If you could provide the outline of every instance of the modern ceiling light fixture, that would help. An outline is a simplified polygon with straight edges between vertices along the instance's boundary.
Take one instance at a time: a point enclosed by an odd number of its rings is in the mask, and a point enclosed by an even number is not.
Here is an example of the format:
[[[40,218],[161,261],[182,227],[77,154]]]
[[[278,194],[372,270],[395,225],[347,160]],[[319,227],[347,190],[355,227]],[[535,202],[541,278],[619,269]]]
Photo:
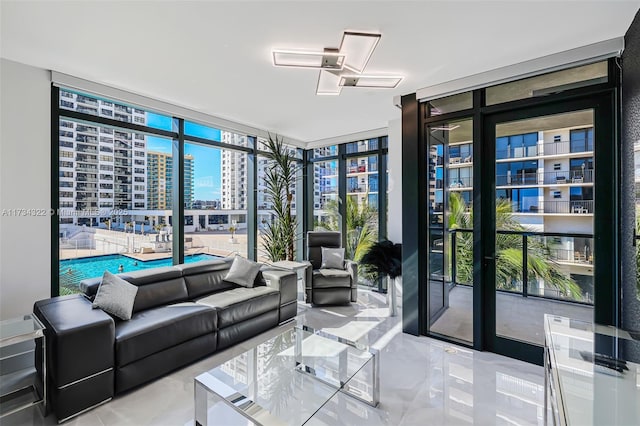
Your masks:
[[[395,88],[401,81],[404,78],[400,76],[383,76],[359,74],[355,74],[351,75],[341,75],[339,85],[342,86],[357,87],[380,88]]]
[[[345,67],[350,70],[356,73],[362,73],[379,42],[382,34],[363,33],[344,31],[343,38],[339,50],[342,53],[346,55]]]
[[[301,50],[293,50],[275,49],[272,51],[273,57],[273,62],[274,66],[307,68],[314,68],[340,70],[344,67],[345,54],[341,53],[336,49],[325,48],[322,52],[307,51]]]
[[[331,71],[321,70],[319,75],[316,93],[318,95],[341,95],[342,87],[339,83],[340,79],[340,75]]]
[[[326,48],[322,51],[317,51],[286,49],[272,49],[274,66],[320,69],[316,91],[316,95],[339,95],[344,87],[367,88],[395,88],[403,80],[402,76],[363,74],[368,63],[381,38],[381,34],[349,31],[344,31],[339,49],[331,48]]]

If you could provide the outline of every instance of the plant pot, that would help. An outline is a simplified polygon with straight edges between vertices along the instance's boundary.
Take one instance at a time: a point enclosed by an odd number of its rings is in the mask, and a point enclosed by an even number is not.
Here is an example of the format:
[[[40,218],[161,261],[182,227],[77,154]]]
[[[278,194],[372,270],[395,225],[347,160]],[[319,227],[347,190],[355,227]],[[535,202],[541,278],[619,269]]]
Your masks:
[[[229,242],[233,244],[236,244],[237,242],[237,240],[235,238],[231,237],[230,239],[229,237]]]
[[[397,291],[396,286],[399,282],[400,277],[393,279],[387,276],[387,302],[389,306],[389,316],[397,316]]]

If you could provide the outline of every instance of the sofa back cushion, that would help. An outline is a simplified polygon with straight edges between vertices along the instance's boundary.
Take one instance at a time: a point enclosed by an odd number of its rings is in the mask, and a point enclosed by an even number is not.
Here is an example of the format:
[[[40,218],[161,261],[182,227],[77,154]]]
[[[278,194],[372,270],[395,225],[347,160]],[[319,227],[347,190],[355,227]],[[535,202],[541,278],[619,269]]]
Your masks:
[[[175,267],[162,267],[119,274],[118,276],[132,284],[138,286],[138,291],[136,295],[133,309],[133,313],[158,306],[185,301],[188,297],[187,287],[183,278],[181,270]],[[90,298],[94,297],[102,278],[92,278],[94,279],[83,280],[80,284],[80,289]]]
[[[194,299],[204,295],[226,290],[237,287],[238,286],[234,284],[223,280],[228,272],[232,262],[232,258],[226,258],[208,261],[204,261],[174,266],[176,269],[180,270],[185,281],[189,299]]]

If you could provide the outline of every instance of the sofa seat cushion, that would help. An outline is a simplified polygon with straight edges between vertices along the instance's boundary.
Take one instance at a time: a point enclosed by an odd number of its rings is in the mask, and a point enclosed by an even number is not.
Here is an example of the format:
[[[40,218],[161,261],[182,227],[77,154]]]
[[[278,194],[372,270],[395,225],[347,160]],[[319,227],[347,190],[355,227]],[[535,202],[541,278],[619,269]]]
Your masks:
[[[259,286],[250,288],[240,287],[211,295],[201,299],[197,300],[197,303],[215,308],[218,312],[218,328],[220,329],[243,321],[257,316],[271,310],[275,310],[279,309],[280,297],[280,293],[275,289],[265,286]]]
[[[313,288],[327,288],[344,287],[348,288],[351,287],[351,276],[348,271],[339,269],[319,269],[313,271]]]
[[[115,331],[115,345],[116,365],[120,367],[145,357],[203,335],[217,331],[217,312],[208,306],[191,302],[184,302],[151,309],[135,313],[130,320],[117,323]]]

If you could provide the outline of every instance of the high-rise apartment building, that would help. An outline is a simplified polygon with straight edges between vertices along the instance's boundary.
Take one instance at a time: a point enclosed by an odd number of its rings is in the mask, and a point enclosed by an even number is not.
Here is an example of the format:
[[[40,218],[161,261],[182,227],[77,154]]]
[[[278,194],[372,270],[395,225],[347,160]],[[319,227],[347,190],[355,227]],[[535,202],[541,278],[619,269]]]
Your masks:
[[[540,121],[543,130],[518,132],[505,127],[503,131],[497,129],[496,148],[496,201],[510,204],[510,215],[528,230],[538,232],[567,234],[567,236],[548,237],[547,242],[552,260],[581,287],[587,300],[593,295],[593,239],[580,236],[593,234],[594,193],[594,141],[593,124],[583,124],[564,127],[544,126],[548,122]],[[458,193],[471,211],[473,199],[473,142],[469,140],[457,140],[430,146],[429,187],[429,203],[433,221],[443,212],[443,202],[449,199],[449,192]],[[589,122],[577,113],[570,120]],[[446,157],[441,147],[446,146]]]
[[[172,208],[173,192],[173,171],[172,154],[153,151],[147,152],[147,197],[149,209],[167,210]],[[185,208],[192,208],[194,200],[194,157],[189,154],[184,154],[184,200]]]
[[[93,125],[86,124],[67,119],[61,119],[59,125],[59,162],[60,224],[95,225],[111,216],[110,211],[114,209],[122,210],[147,209],[146,168],[146,141],[144,135]],[[146,124],[146,111],[68,91],[60,90],[60,108],[138,124]]]

